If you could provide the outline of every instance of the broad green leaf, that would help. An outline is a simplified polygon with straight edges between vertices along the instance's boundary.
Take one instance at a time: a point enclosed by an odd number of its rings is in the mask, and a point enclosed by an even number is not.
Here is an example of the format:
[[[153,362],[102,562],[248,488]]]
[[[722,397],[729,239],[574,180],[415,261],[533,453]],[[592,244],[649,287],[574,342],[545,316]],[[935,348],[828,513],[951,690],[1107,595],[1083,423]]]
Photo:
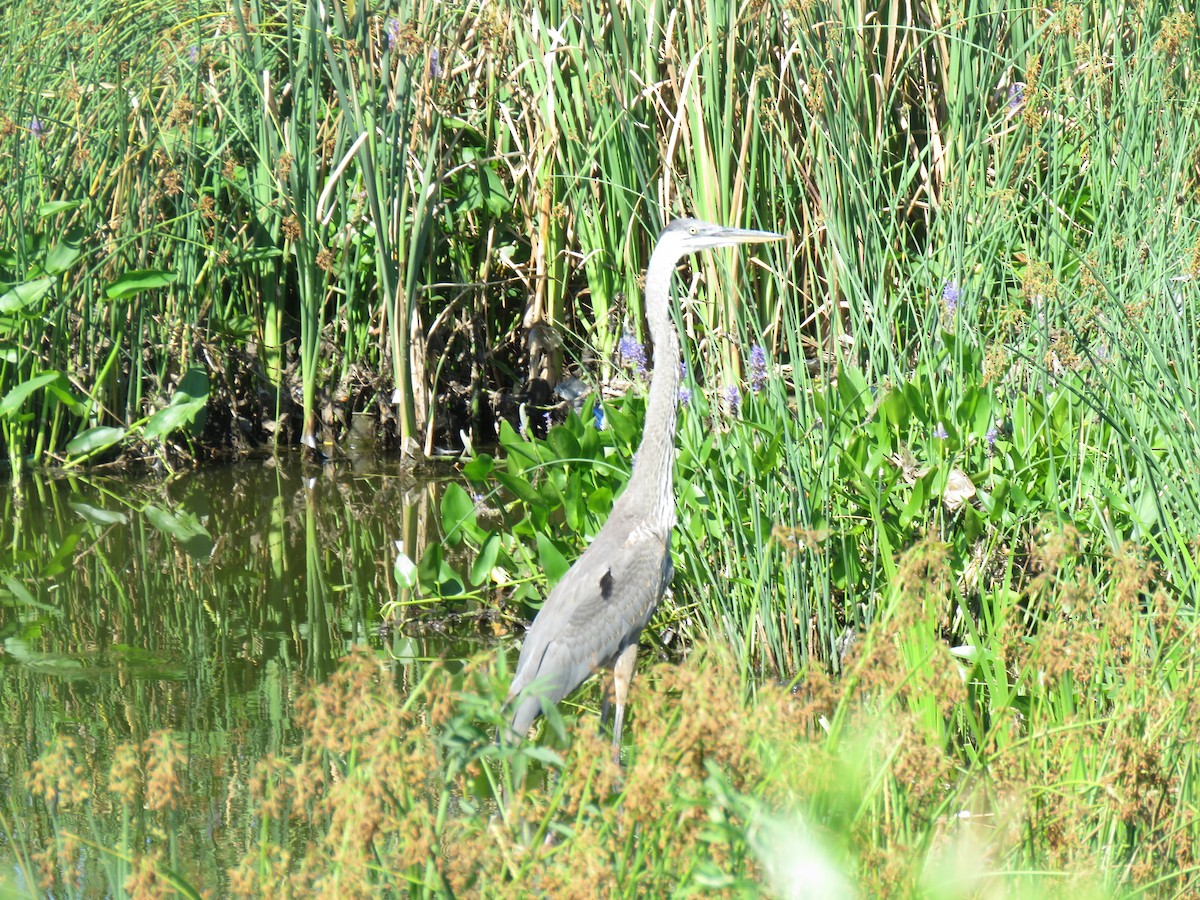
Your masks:
[[[126,434],[126,429],[118,427],[102,426],[97,426],[81,433],[68,443],[66,450],[69,455],[80,456],[96,452],[111,446],[123,439]]]
[[[401,546],[398,550],[393,570],[395,579],[399,587],[404,590],[410,590],[415,587],[418,581],[418,567],[404,551]]]
[[[77,200],[59,200],[42,203],[37,208],[37,215],[41,218],[49,218],[65,211],[75,209],[81,205],[83,201]]]
[[[8,392],[0,402],[0,418],[7,418],[19,410],[30,395],[39,389],[53,382],[61,376],[57,371],[46,371],[17,385]]]
[[[23,584],[11,575],[5,573],[0,576],[7,588],[7,592],[20,603],[26,605],[38,605],[34,597]]]
[[[463,539],[464,529],[475,524],[474,502],[464,489],[456,483],[450,483],[445,488],[441,503],[442,523],[446,536],[447,543],[452,546],[457,546]]]
[[[57,244],[48,252],[44,266],[45,271],[52,275],[60,274],[71,268],[82,255],[82,251],[78,243],[70,241],[65,241]]]
[[[101,509],[79,501],[72,501],[69,505],[75,512],[87,521],[93,524],[104,526],[116,524],[125,524],[129,519],[124,512]]]
[[[470,583],[474,586],[480,585],[489,579],[490,574],[496,563],[501,545],[500,534],[492,533],[485,540],[471,568],[469,576]]]
[[[151,439],[162,439],[181,427],[191,424],[198,414],[206,409],[207,397],[193,398],[182,392],[178,392],[173,397],[170,405],[151,416],[144,429],[144,436]]]
[[[82,414],[84,407],[83,400],[71,390],[70,385],[65,376],[60,375],[57,379],[46,385],[46,390],[53,395],[73,412],[77,414]]]
[[[550,585],[554,585],[565,575],[569,568],[569,563],[545,533],[539,532],[536,537],[540,565],[546,575]]]
[[[1158,520],[1158,507],[1157,498],[1153,490],[1147,486],[1139,496],[1132,510],[1135,520],[1141,527],[1144,534],[1148,534]]]
[[[255,263],[277,258],[282,255],[282,250],[277,247],[255,247],[237,255],[234,261],[236,264]]]
[[[17,312],[22,310],[44,297],[51,289],[54,279],[49,276],[18,284],[2,295],[0,295],[0,313]]]
[[[122,300],[144,291],[162,288],[174,282],[177,277],[176,273],[164,270],[150,269],[128,271],[118,277],[105,288],[106,296],[112,300]]]
[[[68,532],[50,558],[43,564],[40,575],[44,578],[53,578],[68,570],[74,564],[74,551],[82,537],[84,530],[80,527],[75,527]]]
[[[147,505],[142,512],[155,528],[175,539],[189,555],[199,559],[208,557],[211,553],[214,543],[210,535],[194,514],[186,511],[175,512],[162,509],[153,505]]]
[[[472,481],[481,482],[487,480],[492,473],[495,465],[494,458],[488,454],[481,454],[464,465],[462,470],[465,477]]]
[[[256,330],[256,320],[251,316],[244,313],[238,313],[225,318],[214,316],[209,318],[208,323],[210,330],[235,339],[244,340],[252,336]]]
[[[539,494],[524,476],[512,474],[498,470],[492,474],[497,482],[516,498],[527,504],[538,504],[542,502]]]
[[[512,203],[504,187],[503,182],[491,166],[482,166],[479,171],[480,177],[480,187],[484,204],[493,216],[500,216],[508,212],[512,208]]]

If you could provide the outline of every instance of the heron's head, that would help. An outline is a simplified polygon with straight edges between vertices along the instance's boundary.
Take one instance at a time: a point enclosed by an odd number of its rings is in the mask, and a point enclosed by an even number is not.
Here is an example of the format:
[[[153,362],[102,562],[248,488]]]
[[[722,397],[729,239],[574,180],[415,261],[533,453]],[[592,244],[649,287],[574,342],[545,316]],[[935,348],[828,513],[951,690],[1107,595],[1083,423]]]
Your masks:
[[[746,243],[774,241],[782,239],[784,235],[772,232],[735,228],[718,225],[692,218],[681,218],[670,223],[661,233],[659,240],[662,244],[670,243],[676,247],[679,255],[686,254],[717,247]]]

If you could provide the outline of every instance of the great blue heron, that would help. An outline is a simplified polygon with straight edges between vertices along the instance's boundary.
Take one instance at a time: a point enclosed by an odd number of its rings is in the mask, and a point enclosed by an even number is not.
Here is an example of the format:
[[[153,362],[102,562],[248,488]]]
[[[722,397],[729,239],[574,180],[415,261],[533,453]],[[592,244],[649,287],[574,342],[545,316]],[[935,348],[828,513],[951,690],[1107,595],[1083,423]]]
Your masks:
[[[648,623],[673,575],[669,539],[676,520],[672,474],[680,367],[679,339],[670,317],[670,279],[680,257],[713,247],[781,239],[783,235],[771,232],[728,228],[689,218],[674,220],[661,232],[646,272],[645,308],[654,357],[643,435],[629,482],[597,536],[551,592],[526,635],[508,697],[511,736],[524,736],[542,710],[542,702],[557,703],[599,669],[612,668],[616,710],[613,732],[613,749],[619,748],[625,704],[634,669],[640,632]]]

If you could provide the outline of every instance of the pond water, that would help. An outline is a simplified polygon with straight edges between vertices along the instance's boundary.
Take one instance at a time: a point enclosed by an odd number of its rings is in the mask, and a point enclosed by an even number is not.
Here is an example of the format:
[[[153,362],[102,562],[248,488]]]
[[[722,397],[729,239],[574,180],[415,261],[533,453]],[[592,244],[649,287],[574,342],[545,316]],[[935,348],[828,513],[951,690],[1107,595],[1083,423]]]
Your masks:
[[[191,857],[180,872],[193,886],[214,886],[213,876],[237,862],[222,833],[252,826],[246,788],[253,762],[294,742],[293,703],[312,683],[326,677],[351,648],[367,645],[391,664],[400,689],[416,681],[430,660],[461,660],[491,644],[479,633],[449,638],[433,619],[438,611],[405,605],[406,618],[383,625],[379,609],[399,592],[393,571],[398,541],[417,559],[429,541],[438,541],[435,483],[413,481],[394,460],[366,456],[322,467],[297,454],[159,479],[122,480],[90,473],[27,476],[0,495],[0,863],[0,890],[36,891],[14,864],[16,857],[36,851],[38,841],[67,827],[53,816],[55,801],[39,802],[31,796],[30,769],[56,737],[67,737],[97,796],[109,782],[115,755],[124,747],[149,748],[164,731],[183,744],[188,766],[185,789],[191,801],[175,824]],[[81,895],[110,894],[112,857],[93,844],[117,845],[100,814],[78,848],[78,870],[67,879]]]

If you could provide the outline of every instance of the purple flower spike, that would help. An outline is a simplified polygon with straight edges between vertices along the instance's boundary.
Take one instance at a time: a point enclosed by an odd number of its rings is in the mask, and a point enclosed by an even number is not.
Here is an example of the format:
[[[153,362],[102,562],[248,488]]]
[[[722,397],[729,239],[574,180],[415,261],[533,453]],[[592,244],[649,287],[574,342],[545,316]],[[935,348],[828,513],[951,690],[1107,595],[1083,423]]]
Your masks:
[[[754,393],[758,393],[765,385],[767,378],[767,365],[765,352],[762,346],[756,344],[752,346],[750,357],[750,368],[751,388]]]
[[[738,415],[742,398],[739,388],[735,384],[730,384],[726,389],[725,394],[725,398],[730,410],[730,413],[733,417]]]
[[[626,334],[621,339],[618,346],[618,351],[620,358],[633,367],[638,374],[646,374],[646,358],[644,346],[630,335]]]
[[[939,421],[933,433],[934,438],[941,440],[944,440],[948,438],[948,434],[944,427],[942,422]]]
[[[953,316],[956,311],[960,297],[960,288],[956,281],[951,280],[947,282],[943,288],[942,294],[942,298],[947,314]]]

